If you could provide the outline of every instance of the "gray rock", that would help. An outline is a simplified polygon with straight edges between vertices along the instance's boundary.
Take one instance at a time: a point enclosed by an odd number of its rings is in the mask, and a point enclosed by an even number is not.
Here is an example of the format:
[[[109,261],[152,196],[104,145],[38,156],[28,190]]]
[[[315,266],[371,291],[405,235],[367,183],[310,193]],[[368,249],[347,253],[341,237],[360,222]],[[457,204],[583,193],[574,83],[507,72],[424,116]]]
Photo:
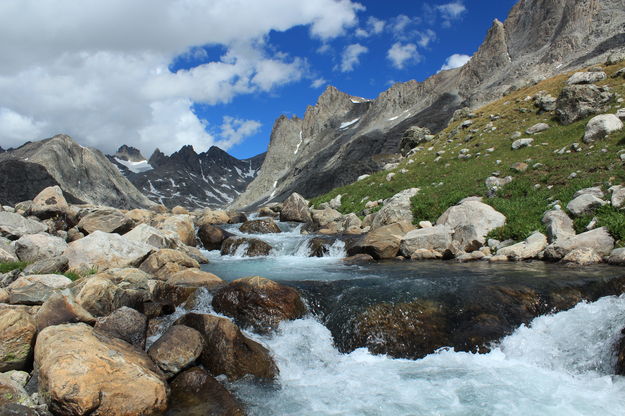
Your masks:
[[[412,126],[404,132],[400,145],[400,153],[405,156],[413,149],[423,143],[430,141],[433,137],[429,129],[416,126]]]
[[[567,85],[588,84],[592,84],[600,81],[606,78],[607,76],[605,72],[577,72],[571,76],[567,81]]]
[[[612,191],[611,200],[611,204],[616,208],[620,208],[624,206],[625,202],[625,186],[619,185],[617,185],[610,188],[611,193]]]
[[[30,264],[24,269],[24,275],[39,274],[47,274],[62,273],[66,271],[68,267],[69,262],[68,258],[60,254],[59,256],[52,258],[40,260]]]
[[[173,248],[177,246],[177,241],[169,235],[158,229],[147,224],[140,224],[128,232],[123,235],[126,239],[140,243],[149,245],[157,249],[168,248]]]
[[[66,200],[60,187],[57,185],[55,186],[47,187],[38,194],[33,200],[30,210],[31,214],[43,219],[49,218],[54,216],[65,215],[65,216],[73,214]]]
[[[29,313],[31,309],[19,306],[9,306],[3,305],[0,309],[0,372],[4,372],[12,370],[25,370],[31,357],[33,347],[36,335],[36,327],[34,317]]]
[[[330,208],[337,210],[341,207],[342,203],[342,195],[339,194],[334,198],[329,201],[329,204]]]
[[[534,125],[527,129],[525,133],[531,135],[538,133],[543,132],[549,129],[551,127],[546,123],[538,123]]]
[[[525,241],[497,250],[497,255],[506,256],[510,259],[515,260],[525,260],[535,258],[547,247],[547,237],[543,234],[539,232],[535,232],[528,237]]]
[[[474,226],[478,236],[480,236],[480,243],[484,244],[486,235],[491,231],[505,225],[506,219],[504,215],[498,212],[490,206],[476,200],[465,200],[459,204],[450,208],[439,217],[436,223],[438,225],[445,225],[454,230],[460,227],[470,225]]]
[[[583,140],[585,143],[589,143],[593,141],[602,139],[614,132],[622,130],[624,125],[622,121],[614,114],[605,114],[594,117],[590,120],[586,126],[585,132]]]
[[[592,213],[595,209],[609,203],[597,197],[592,194],[582,194],[568,203],[567,209],[572,215],[576,216],[580,216]]]
[[[556,110],[556,105],[557,99],[549,94],[542,94],[537,97],[535,101],[535,105],[539,108],[539,112],[550,112]]]
[[[585,194],[589,194],[594,196],[598,198],[604,198],[604,194],[601,188],[602,187],[591,187],[589,188],[585,188],[578,191],[573,195],[573,199]]]
[[[513,178],[510,176],[508,176],[504,178],[500,178],[495,176],[490,176],[492,177],[488,177],[485,181],[485,186],[490,190],[495,190],[499,189],[512,182]]]
[[[622,109],[617,110],[616,116],[622,121],[625,120],[625,108],[620,108]]]
[[[334,209],[330,208],[327,208],[322,210],[312,210],[312,216],[313,222],[318,229],[324,228],[326,226],[331,223],[336,222],[342,219],[342,214]]]
[[[288,221],[308,223],[312,223],[312,218],[308,206],[308,201],[304,199],[301,195],[293,192],[283,203],[283,207],[280,213],[280,221]]]
[[[593,85],[572,85],[564,88],[558,98],[556,111],[556,115],[561,124],[567,125],[591,115],[606,111],[612,98],[612,94],[602,91],[597,87]]]
[[[451,227],[444,225],[437,225],[432,227],[413,230],[404,235],[400,244],[400,252],[403,256],[412,258],[415,252],[419,250],[429,250],[443,252],[451,246],[452,242],[452,238],[454,231]]]
[[[53,294],[47,299],[37,311],[36,316],[37,331],[39,332],[49,326],[58,325],[68,323],[73,323],[84,322],[92,325],[95,323],[95,319],[92,315],[76,302],[69,291],[65,290]]]
[[[614,65],[625,60],[625,52],[621,51],[616,51],[611,53],[606,61],[606,65],[610,65],[608,66]]]
[[[568,253],[561,261],[565,263],[573,264],[582,266],[587,265],[594,264],[602,262],[602,257],[596,253],[594,249],[590,248],[578,248]]]
[[[614,240],[610,235],[608,231],[604,226],[566,239],[559,240],[547,247],[544,252],[545,259],[550,260],[560,260],[574,250],[582,248],[591,248],[600,256],[609,256],[614,247]]]
[[[546,226],[548,239],[551,244],[559,240],[567,239],[575,236],[575,231],[573,222],[563,210],[550,210],[545,213],[542,219],[542,223]]]
[[[403,221],[412,222],[413,218],[411,203],[411,198],[418,194],[420,190],[419,188],[410,188],[398,193],[389,199],[375,217],[370,229],[374,230],[382,226]]]
[[[519,139],[514,141],[511,146],[513,150],[517,150],[521,148],[530,146],[534,141],[534,139],[528,138],[522,138],[524,139]]]
[[[612,251],[608,259],[608,263],[615,265],[625,265],[625,248],[617,248]]]
[[[342,224],[342,228],[346,230],[352,227],[354,227],[361,228],[363,224],[361,219],[355,214],[351,213],[346,215],[343,218]]]
[[[119,338],[143,350],[145,347],[147,328],[147,317],[134,309],[124,306],[105,317],[98,318],[95,324],[95,329],[106,333],[114,337]]]
[[[15,242],[16,254],[21,261],[29,263],[35,262],[41,260],[52,259],[61,256],[67,247],[67,243],[63,239],[46,234],[29,234],[21,237]]]
[[[41,233],[47,230],[46,226],[40,222],[25,218],[19,214],[7,212],[0,212],[0,234],[10,239],[18,239],[24,235]]]

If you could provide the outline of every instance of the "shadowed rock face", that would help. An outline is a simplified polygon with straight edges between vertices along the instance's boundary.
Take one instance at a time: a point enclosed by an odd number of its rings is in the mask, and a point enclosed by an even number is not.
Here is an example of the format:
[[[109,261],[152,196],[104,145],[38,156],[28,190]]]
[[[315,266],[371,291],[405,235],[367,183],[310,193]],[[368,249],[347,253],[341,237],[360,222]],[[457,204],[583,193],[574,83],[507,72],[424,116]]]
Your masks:
[[[308,107],[303,119],[282,116],[275,121],[268,152],[259,175],[250,184],[245,192],[232,204],[233,208],[255,207],[271,201],[279,201],[296,191],[308,199],[356,180],[358,176],[376,171],[382,167],[373,156],[399,152],[402,134],[413,125],[429,128],[435,134],[448,123],[454,111],[462,107],[475,107],[499,97],[505,92],[554,75],[559,72],[583,66],[602,59],[611,48],[622,48],[623,42],[619,42],[625,17],[622,0],[606,0],[599,2],[588,0],[547,0],[529,1],[521,0],[514,6],[505,22],[494,21],[481,47],[464,67],[439,73],[422,82],[411,81],[396,84],[373,100],[351,96],[330,87],[320,96],[316,105]]]
[[[82,146],[76,143],[67,135],[57,135],[52,138],[36,142],[28,143],[14,150],[6,152],[0,154],[0,164],[6,163],[12,160],[30,164],[22,166],[30,168],[32,163],[42,167],[55,182],[47,180],[44,171],[38,168],[38,174],[33,174],[37,179],[27,189],[37,193],[46,187],[58,184],[68,200],[74,199],[98,205],[106,205],[121,208],[139,208],[154,205],[135,188],[107,159],[100,151]],[[8,188],[6,184],[2,194],[2,199],[8,199],[12,190],[19,192],[18,184],[27,182],[25,178]],[[41,183],[40,187],[36,185]]]

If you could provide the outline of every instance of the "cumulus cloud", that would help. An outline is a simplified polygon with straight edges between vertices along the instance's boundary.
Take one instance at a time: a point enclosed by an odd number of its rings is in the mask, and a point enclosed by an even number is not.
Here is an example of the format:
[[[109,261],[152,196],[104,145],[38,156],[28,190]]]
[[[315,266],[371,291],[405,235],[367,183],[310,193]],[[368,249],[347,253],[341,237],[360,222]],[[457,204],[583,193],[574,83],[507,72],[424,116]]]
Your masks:
[[[246,138],[255,134],[260,130],[261,124],[260,122],[253,120],[245,120],[227,116],[223,118],[223,122],[220,127],[222,140],[218,141],[216,145],[222,148],[228,148],[240,143]]]
[[[25,140],[50,136],[61,132],[70,134],[83,143],[111,152],[124,143],[136,146],[148,153],[156,146],[167,152],[176,151],[182,144],[191,144],[200,152],[216,142],[228,147],[253,130],[253,125],[233,118],[220,126],[209,126],[192,112],[194,101],[211,105],[230,102],[237,95],[271,91],[280,86],[297,81],[307,74],[306,60],[277,53],[263,43],[269,31],[284,31],[298,25],[308,25],[310,36],[326,43],[357,24],[357,14],[363,7],[350,0],[318,0],[314,2],[293,2],[289,0],[214,0],[209,2],[197,0],[23,0],[1,0],[0,5],[0,97],[0,143],[5,147],[19,145]],[[221,57],[193,68],[171,73],[168,68],[174,57],[185,54],[196,59],[208,59],[203,45],[223,47],[225,51]]]
[[[462,0],[456,0],[446,4],[440,5],[436,7],[440,13],[443,20],[443,26],[450,26],[453,21],[459,19],[467,10]]]
[[[353,71],[355,67],[359,64],[360,60],[360,56],[368,52],[368,48],[357,43],[358,44],[352,44],[347,46],[343,52],[340,67],[341,72],[348,72]]]
[[[387,58],[392,64],[395,68],[399,69],[403,69],[407,63],[418,63],[422,58],[417,49],[416,45],[412,43],[402,44],[401,42],[397,42],[387,51]]]
[[[468,55],[460,54],[453,54],[446,59],[445,64],[441,67],[440,71],[458,68],[463,66],[472,58]]]
[[[362,38],[381,34],[384,30],[386,26],[386,22],[384,20],[377,18],[371,15],[367,20],[366,25],[366,29],[360,28],[356,29],[355,35]]]
[[[323,78],[318,78],[320,79],[316,79],[311,83],[311,87],[316,89],[324,86],[327,84],[327,80],[326,80]]]

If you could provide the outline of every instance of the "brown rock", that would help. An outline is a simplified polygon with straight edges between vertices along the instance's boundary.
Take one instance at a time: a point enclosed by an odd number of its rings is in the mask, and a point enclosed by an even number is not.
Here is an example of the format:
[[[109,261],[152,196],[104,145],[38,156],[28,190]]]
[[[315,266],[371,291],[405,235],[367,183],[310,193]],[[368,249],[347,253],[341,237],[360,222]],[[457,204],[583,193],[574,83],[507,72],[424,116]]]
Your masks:
[[[225,211],[217,210],[214,211],[208,210],[203,213],[203,214],[197,221],[197,225],[201,226],[205,224],[214,225],[226,224],[230,221],[230,216]]]
[[[238,324],[245,327],[252,327],[256,332],[265,333],[277,327],[281,321],[301,318],[306,312],[306,308],[297,290],[262,277],[256,276],[235,280],[217,292],[213,299],[212,305],[217,312],[233,317]]]
[[[228,212],[229,217],[228,224],[237,224],[246,222],[248,220],[247,216],[243,213],[239,212]]]
[[[150,274],[161,280],[166,280],[175,273],[187,268],[199,268],[199,263],[185,254],[177,250],[169,249],[161,249],[152,254],[141,264],[140,269],[145,272]]]
[[[30,214],[36,216],[41,219],[45,219],[58,216],[66,217],[69,216],[73,216],[70,208],[66,200],[60,187],[57,185],[43,189],[33,200],[33,202],[30,208]]]
[[[153,281],[151,296],[152,301],[158,303],[165,305],[177,306],[183,303],[198,290],[197,287],[170,284],[169,282],[163,281]]]
[[[348,255],[352,256],[356,254],[368,254],[377,259],[391,259],[396,257],[399,251],[401,240],[408,232],[415,229],[413,225],[406,221],[402,222],[380,227],[364,236],[354,245],[348,249]]]
[[[15,404],[16,405],[26,405],[30,406],[34,405],[29,395],[21,385],[11,378],[8,374],[0,374],[0,415],[2,414],[5,407]],[[15,415],[23,416],[23,413],[19,413]]]
[[[137,416],[158,414],[166,410],[168,389],[163,375],[146,354],[121,340],[101,334],[85,324],[66,324],[46,328],[39,335],[35,350],[35,360],[39,373],[39,391],[53,413],[71,416],[75,415],[112,416]]]
[[[205,346],[200,358],[203,365],[215,376],[225,374],[230,381],[235,381],[249,374],[262,379],[273,379],[278,375],[278,370],[267,349],[258,343],[244,336],[236,325],[226,318],[205,314],[189,313],[174,323],[191,327],[199,331],[204,337]]]
[[[168,233],[172,236],[176,237],[184,244],[194,247],[197,243],[195,233],[195,227],[190,215],[173,215],[167,217],[158,224],[157,228]]]
[[[185,208],[181,206],[174,206],[176,207],[172,208],[171,213],[175,215],[188,215],[189,213],[189,211]]]
[[[123,234],[131,230],[135,223],[128,217],[119,211],[114,209],[101,209],[88,214],[81,218],[78,224],[79,230],[85,234],[91,234],[96,231],[102,231],[108,233],[112,233]]]
[[[280,233],[282,232],[278,225],[271,219],[259,219],[245,222],[239,229],[241,232],[253,234]]]
[[[130,308],[124,306],[116,310],[109,315],[105,317],[98,318],[95,324],[95,329],[117,338],[121,339],[129,343],[142,350],[145,348],[147,325],[147,317],[134,309]]]
[[[230,233],[216,226],[209,224],[202,224],[199,228],[198,232],[198,236],[203,245],[206,250],[219,250],[224,240],[233,235]]]
[[[180,271],[172,275],[167,282],[173,285],[182,286],[199,287],[214,288],[226,284],[223,280],[211,273],[192,268],[188,268]]]
[[[32,357],[32,349],[35,341],[36,331],[36,326],[34,318],[32,317],[27,308],[19,307],[5,307],[0,310],[0,372],[4,372],[12,370],[23,370],[27,368]]]
[[[352,265],[367,263],[373,262],[374,258],[371,256],[367,254],[356,254],[356,255],[348,257],[342,259],[345,264]]]
[[[67,323],[73,323],[84,322],[90,324],[95,323],[95,318],[79,304],[75,301],[71,295],[63,293],[55,293],[43,303],[43,304],[38,310],[36,316],[36,321],[37,331],[41,332],[45,327]]]
[[[193,367],[180,374],[172,381],[171,386],[170,406],[165,416],[245,416],[245,412],[234,396],[204,370],[198,367]]]
[[[174,376],[182,370],[195,362],[202,352],[204,343],[202,335],[195,329],[182,325],[174,325],[167,330],[148,350],[148,354],[166,375],[169,379]]]
[[[279,215],[279,213],[274,211],[268,207],[261,207],[258,212],[259,217],[278,217]]]
[[[249,257],[266,256],[272,251],[272,247],[264,241],[252,238],[230,237],[222,242],[221,253],[223,255],[234,255],[239,247],[243,245],[247,245],[243,254],[245,256]]]
[[[280,221],[288,221],[308,223],[312,223],[312,218],[308,206],[308,202],[300,195],[296,193],[293,193],[283,202],[283,206],[280,215]]]

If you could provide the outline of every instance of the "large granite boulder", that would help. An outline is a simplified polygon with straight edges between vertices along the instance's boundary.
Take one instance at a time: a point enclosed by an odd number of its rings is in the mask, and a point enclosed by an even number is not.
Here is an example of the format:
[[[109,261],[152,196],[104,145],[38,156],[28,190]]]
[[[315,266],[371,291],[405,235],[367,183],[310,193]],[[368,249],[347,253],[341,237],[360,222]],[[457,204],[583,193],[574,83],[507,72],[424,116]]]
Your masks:
[[[544,252],[544,256],[546,260],[556,261],[560,260],[573,251],[578,249],[587,248],[593,249],[599,256],[605,257],[610,255],[614,247],[614,240],[605,227],[601,227],[566,239],[558,240],[547,247]]]
[[[147,224],[140,224],[128,232],[123,235],[127,239],[136,242],[149,245],[157,249],[174,248],[177,246],[177,240],[169,235],[158,229]]]
[[[542,223],[546,226],[547,234],[550,243],[553,243],[559,240],[569,238],[576,235],[573,222],[563,210],[550,210],[545,213],[542,219]]]
[[[167,217],[159,223],[157,228],[180,240],[183,244],[190,246],[195,247],[197,243],[194,223],[189,215],[173,215]]]
[[[199,269],[199,263],[185,254],[177,250],[169,249],[162,249],[153,253],[141,264],[139,268],[147,273],[152,275],[161,280],[167,280],[171,275],[187,268],[194,268]]]
[[[272,249],[271,245],[261,240],[253,238],[245,238],[232,236],[223,241],[221,248],[221,255],[239,255],[249,257],[268,256]]]
[[[67,247],[67,243],[62,238],[43,233],[41,234],[30,234],[20,237],[15,243],[15,250],[18,257],[22,262],[32,263],[40,260],[53,259],[61,256]]]
[[[386,201],[383,207],[376,215],[370,228],[374,230],[382,226],[404,221],[412,223],[414,218],[412,213],[411,200],[420,190],[419,188],[411,188],[400,192]]]
[[[572,200],[567,204],[567,209],[572,215],[577,217],[585,215],[592,213],[595,209],[608,204],[608,202],[603,200],[592,194],[589,193],[585,193],[578,196]]]
[[[39,392],[53,413],[65,415],[137,416],[157,414],[166,410],[167,404],[168,387],[161,372],[146,354],[122,340],[105,335],[84,324],[66,324],[47,327],[39,334],[35,350],[35,361],[39,376]]]
[[[567,81],[567,85],[589,84],[593,84],[600,81],[605,79],[607,76],[605,72],[601,71],[595,72],[577,72],[572,75]]]
[[[169,276],[167,280],[168,284],[179,286],[200,287],[204,287],[208,289],[212,289],[226,284],[223,280],[214,274],[193,268],[186,268]]]
[[[82,217],[78,223],[78,229],[86,235],[94,233],[96,231],[101,231],[107,233],[112,233],[123,234],[131,230],[135,223],[128,217],[120,211],[115,209],[98,209]]]
[[[62,293],[56,293],[49,297],[37,311],[36,318],[37,331],[39,332],[47,327],[61,324],[82,322],[90,324],[95,323],[95,318],[79,304],[78,304],[70,293],[60,292]]]
[[[567,125],[591,115],[606,111],[612,98],[612,94],[602,90],[594,85],[571,85],[564,88],[558,98],[556,105],[556,116],[561,124]]]
[[[147,328],[147,317],[143,314],[134,309],[124,306],[106,316],[98,318],[95,324],[95,329],[117,338],[121,339],[134,346],[142,350],[145,348]]]
[[[348,256],[353,256],[357,254],[369,254],[375,259],[388,259],[395,258],[399,251],[401,242],[406,234],[416,228],[408,221],[401,222],[380,227],[375,230],[370,232],[361,238],[347,250]]]
[[[256,220],[247,221],[240,226],[239,229],[242,232],[252,234],[281,233],[281,230],[277,224],[271,219],[260,219]]]
[[[297,290],[262,277],[254,276],[235,280],[218,291],[213,298],[212,305],[215,311],[234,318],[236,323],[243,327],[252,327],[256,332],[265,333],[276,328],[281,321],[301,318],[306,312],[306,307]]]
[[[209,224],[202,224],[198,230],[198,237],[206,250],[220,250],[222,245],[223,241],[234,235],[226,231],[219,227]]]
[[[341,213],[334,209],[329,207],[325,207],[327,208],[316,210],[312,210],[312,218],[316,229],[322,229],[330,224],[339,221],[343,217]]]
[[[278,370],[269,352],[265,347],[243,335],[237,326],[228,319],[207,314],[190,313],[176,321],[175,325],[185,325],[195,329],[201,333],[204,339],[204,349],[200,358],[201,364],[215,376],[223,374],[231,381],[240,379],[247,375],[270,380],[276,378]]]
[[[230,217],[226,211],[220,210],[207,210],[197,219],[197,225],[201,226],[205,224],[214,225],[220,225],[229,223]]]
[[[479,237],[479,242],[483,244],[487,235],[493,230],[504,226],[506,222],[506,217],[487,204],[474,199],[466,199],[445,211],[437,220],[436,225],[444,225],[454,230],[460,227],[470,225],[474,227],[476,235]]]
[[[89,270],[94,268],[98,270],[104,270],[110,268],[114,268],[135,267],[142,263],[145,258],[152,252],[153,247],[148,245],[130,240],[118,234],[107,233],[100,231],[95,232],[79,240],[70,243],[63,255],[69,259],[69,268],[73,270]]]
[[[35,320],[31,314],[29,308],[21,306],[2,306],[0,309],[0,372],[4,372],[12,370],[26,370],[32,359],[32,350],[34,346],[37,330]]]
[[[200,356],[203,350],[204,342],[202,335],[195,329],[182,325],[173,325],[149,348],[148,354],[169,379],[194,363]]]
[[[35,220],[25,218],[17,213],[2,211],[0,214],[0,235],[8,238],[12,240],[16,240],[24,235],[31,234],[36,234],[47,231],[47,226]]]
[[[283,206],[280,215],[280,221],[289,221],[307,223],[312,223],[312,218],[308,206],[308,201],[303,198],[302,196],[297,193],[293,193],[283,202]]]
[[[30,209],[30,214],[42,219],[45,219],[58,216],[73,217],[74,214],[65,198],[61,189],[58,185],[57,185],[44,188],[33,200]]]
[[[400,246],[400,252],[403,256],[413,258],[416,256],[413,254],[419,250],[430,250],[440,252],[445,252],[451,246],[452,242],[453,229],[444,225],[437,225],[437,226],[412,230],[409,232],[402,238]]]
[[[528,237],[525,241],[509,246],[497,250],[497,255],[506,256],[510,259],[515,260],[525,260],[535,258],[547,247],[547,237],[543,234],[539,232],[535,232]]]
[[[612,133],[622,130],[624,125],[620,118],[613,114],[604,114],[593,117],[586,126],[583,141],[586,143],[590,143],[594,141],[603,139]]]

